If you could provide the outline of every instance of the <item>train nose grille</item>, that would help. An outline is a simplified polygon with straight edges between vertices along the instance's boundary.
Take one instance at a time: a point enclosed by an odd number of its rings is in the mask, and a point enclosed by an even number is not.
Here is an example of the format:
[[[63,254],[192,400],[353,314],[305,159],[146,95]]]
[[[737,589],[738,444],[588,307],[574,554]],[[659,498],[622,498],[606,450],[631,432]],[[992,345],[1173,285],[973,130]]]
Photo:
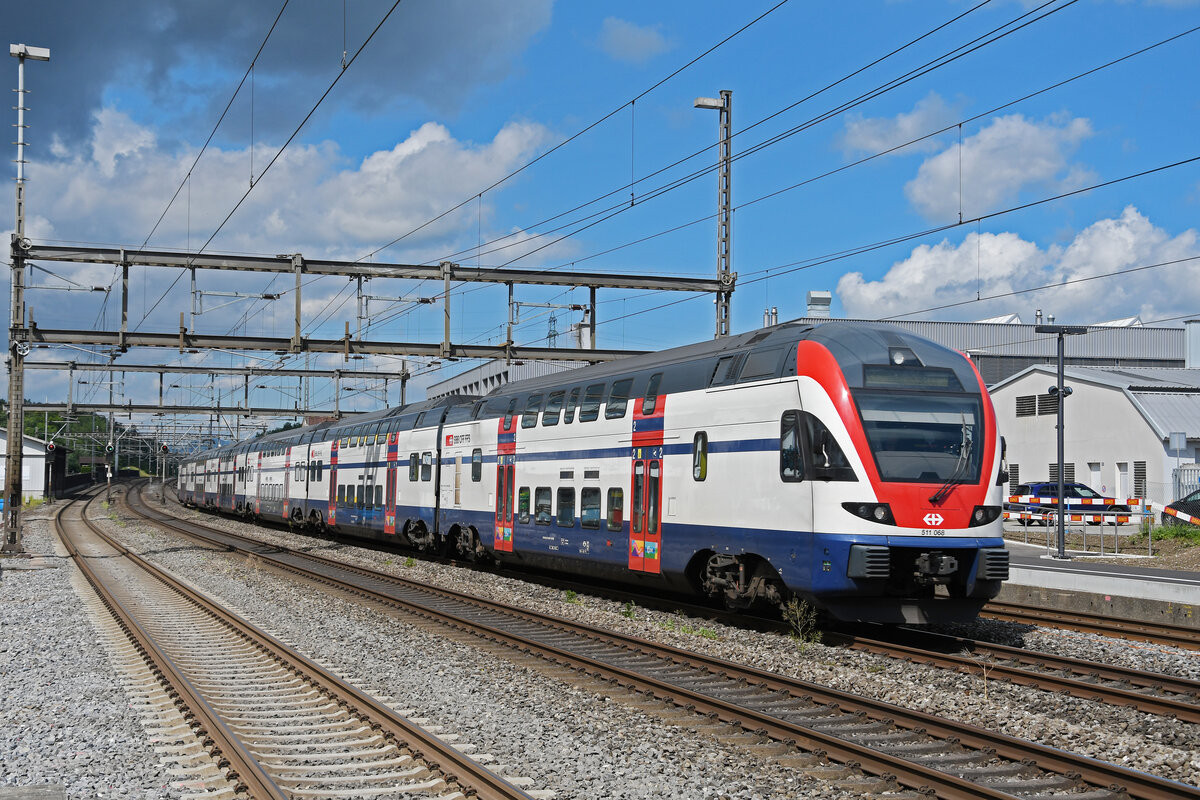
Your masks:
[[[1009,580],[1009,552],[1003,548],[985,548],[980,550],[980,554],[977,572],[977,580]]]
[[[851,545],[848,561],[847,577],[854,578],[887,579],[890,575],[890,547],[879,545],[857,545]]]

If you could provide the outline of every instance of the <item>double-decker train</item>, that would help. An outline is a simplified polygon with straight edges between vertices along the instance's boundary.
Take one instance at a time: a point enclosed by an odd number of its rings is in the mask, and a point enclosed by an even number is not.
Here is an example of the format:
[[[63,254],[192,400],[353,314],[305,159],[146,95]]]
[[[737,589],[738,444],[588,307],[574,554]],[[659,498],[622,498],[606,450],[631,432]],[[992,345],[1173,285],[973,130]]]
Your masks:
[[[1005,460],[992,406],[979,374],[966,356],[925,339],[882,325],[834,321],[814,326],[791,323],[707,342],[506,384],[486,396],[451,396],[269,435],[198,454],[181,463],[177,493],[185,504],[290,524],[297,528],[392,540],[414,548],[721,598],[731,608],[780,603],[795,595],[836,619],[887,622],[934,622],[971,619],[1009,576],[1000,525]]]

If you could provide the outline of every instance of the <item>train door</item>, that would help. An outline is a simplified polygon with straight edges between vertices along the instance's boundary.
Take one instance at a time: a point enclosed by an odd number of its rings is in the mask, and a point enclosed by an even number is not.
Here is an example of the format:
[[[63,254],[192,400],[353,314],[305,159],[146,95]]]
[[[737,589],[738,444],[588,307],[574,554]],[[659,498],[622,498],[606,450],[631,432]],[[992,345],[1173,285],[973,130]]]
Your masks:
[[[330,460],[330,472],[329,495],[327,518],[327,523],[331,526],[336,524],[337,498],[338,477],[337,474],[338,456],[340,439],[334,438],[331,443]]]
[[[288,446],[285,451],[285,462],[283,480],[282,517],[284,521],[290,520],[290,491],[292,460],[292,447]]]
[[[630,570],[654,574],[661,574],[661,534],[664,422],[666,395],[657,395],[658,382],[652,379],[646,397],[637,399],[634,404],[632,439],[633,445],[630,496],[628,566]]]
[[[658,456],[651,458],[635,458],[632,467],[631,492],[629,566],[631,570],[656,574],[661,573],[661,505],[662,471],[661,448],[638,449],[644,454]]]
[[[385,481],[384,512],[384,530],[386,534],[396,534],[396,501],[397,479],[398,445],[398,433],[392,432],[387,434],[386,473]]]
[[[262,470],[262,450],[257,452],[257,466],[254,478],[256,490],[255,491],[255,514],[260,516],[261,512],[262,484],[261,482]]]
[[[512,552],[514,548],[513,533],[513,501],[515,490],[515,477],[516,427],[518,416],[513,413],[516,401],[514,399],[509,406],[508,413],[498,421],[496,497],[495,506],[494,550],[498,552]]]

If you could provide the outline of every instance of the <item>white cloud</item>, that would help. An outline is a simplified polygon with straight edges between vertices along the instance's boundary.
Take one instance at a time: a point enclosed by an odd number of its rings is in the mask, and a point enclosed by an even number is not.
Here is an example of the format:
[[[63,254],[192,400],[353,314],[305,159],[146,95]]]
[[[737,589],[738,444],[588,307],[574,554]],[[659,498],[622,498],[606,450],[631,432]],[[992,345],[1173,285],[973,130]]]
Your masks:
[[[912,111],[899,114],[895,117],[864,118],[860,115],[848,115],[841,139],[841,146],[847,155],[858,152],[871,154],[888,150],[951,124],[957,113],[936,93],[932,92],[916,104]],[[936,149],[941,145],[936,140],[928,139],[914,145],[904,152],[928,152]]]
[[[894,264],[879,281],[867,281],[860,272],[845,274],[838,283],[838,296],[849,318],[879,318],[962,302],[1025,289],[1200,255],[1200,240],[1194,228],[1172,237],[1131,206],[1117,218],[1100,220],[1082,231],[1066,246],[1053,245],[1044,249],[1011,233],[969,235],[957,246],[948,241],[917,247],[908,258]],[[1008,296],[937,311],[933,316],[939,319],[977,319],[1014,312],[1031,318],[1031,308],[1042,307],[1065,323],[1082,324],[1138,314],[1147,320],[1193,312],[1200,304],[1200,261],[1129,273],[1119,278],[1101,278],[1033,293]]]
[[[922,214],[932,219],[944,221],[955,216],[959,210],[959,186],[962,182],[962,215],[968,218],[997,209],[1002,202],[1012,200],[1025,187],[1039,185],[1055,190],[1078,186],[1087,176],[1086,169],[1068,162],[1068,156],[1093,132],[1088,119],[1055,116],[1039,124],[1017,114],[996,118],[976,134],[964,139],[960,149],[956,141],[922,164],[916,177],[905,186],[906,195]]]
[[[633,23],[613,17],[609,17],[604,20],[599,38],[600,48],[608,55],[616,60],[637,65],[641,65],[658,55],[669,50],[671,45],[656,26],[639,26]]]

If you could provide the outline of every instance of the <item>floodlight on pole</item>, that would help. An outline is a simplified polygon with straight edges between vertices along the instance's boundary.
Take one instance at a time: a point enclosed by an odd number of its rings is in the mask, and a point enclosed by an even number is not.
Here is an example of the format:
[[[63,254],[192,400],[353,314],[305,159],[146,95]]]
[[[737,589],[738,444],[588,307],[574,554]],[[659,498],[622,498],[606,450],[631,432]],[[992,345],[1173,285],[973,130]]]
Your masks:
[[[1057,334],[1057,385],[1050,387],[1049,393],[1057,398],[1057,467],[1058,474],[1057,489],[1057,551],[1053,556],[1059,559],[1067,559],[1065,548],[1064,423],[1064,401],[1071,393],[1071,389],[1064,386],[1065,358],[1065,336],[1087,334],[1088,328],[1084,326],[1047,325],[1037,325],[1034,332]]]
[[[730,316],[731,296],[737,275],[731,269],[732,210],[731,191],[731,116],[732,94],[731,90],[721,90],[719,98],[697,97],[694,101],[694,108],[716,110],[720,111],[718,222],[717,253],[717,278],[720,285],[716,293],[716,339],[728,336],[730,332]]]

